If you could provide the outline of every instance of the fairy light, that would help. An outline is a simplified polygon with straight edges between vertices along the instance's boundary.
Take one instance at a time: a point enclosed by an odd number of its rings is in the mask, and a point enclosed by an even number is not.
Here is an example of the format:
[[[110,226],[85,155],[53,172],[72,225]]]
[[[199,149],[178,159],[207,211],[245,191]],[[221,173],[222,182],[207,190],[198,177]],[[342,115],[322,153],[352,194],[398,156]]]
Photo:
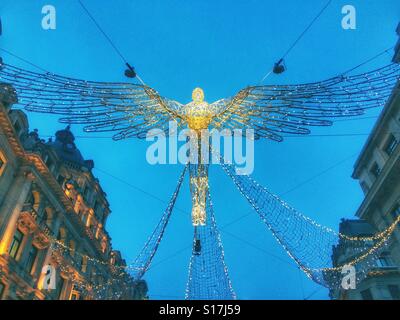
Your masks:
[[[220,235],[216,223],[210,192],[208,188],[207,195],[207,204],[206,208],[208,217],[208,223],[204,226],[194,226],[193,250],[189,265],[188,279],[186,285],[185,296],[185,300],[212,299],[216,300],[221,299],[235,299],[237,298],[230,279],[228,269],[225,263],[225,255]],[[196,241],[200,241],[201,249],[198,253],[195,248]]]
[[[186,164],[178,180],[177,186],[165,211],[159,223],[147,241],[144,247],[138,256],[130,265],[122,266],[116,265],[108,261],[97,259],[86,254],[81,253],[74,248],[55,238],[50,235],[47,235],[50,243],[51,249],[55,252],[59,251],[61,256],[65,256],[62,251],[70,253],[73,252],[75,257],[78,255],[82,259],[87,259],[88,262],[108,267],[111,271],[111,279],[105,283],[95,285],[75,277],[75,272],[71,277],[70,267],[75,268],[74,262],[66,263],[55,254],[57,264],[64,273],[70,275],[69,278],[76,286],[83,289],[97,297],[101,297],[102,293],[104,289],[115,284],[125,285],[124,280],[130,273],[134,281],[141,279],[148,269],[162,239],[171,215],[188,167]],[[115,298],[115,291],[113,295]],[[72,257],[67,258],[72,259]]]
[[[189,126],[197,130],[201,128],[255,129],[255,138],[261,137],[279,141],[283,141],[283,134],[310,134],[309,126],[328,126],[332,124],[331,118],[355,116],[361,115],[365,110],[382,106],[390,95],[393,85],[400,79],[400,65],[392,64],[364,74],[349,76],[340,75],[324,81],[301,85],[272,85],[246,87],[231,99],[223,99],[210,104],[204,102],[204,94],[200,89],[196,89],[192,104],[183,105],[178,102],[163,98],[153,89],[143,84],[135,84],[96,82],[69,78],[50,73],[42,74],[3,64],[0,69],[0,80],[13,85],[18,96],[19,104],[25,105],[26,110],[31,111],[64,115],[60,122],[84,124],[86,132],[100,132],[107,130],[119,132],[112,138],[117,140],[132,137],[143,138],[145,133],[154,126],[164,128],[170,119],[176,119],[181,127]],[[290,243],[286,233],[285,224],[274,221],[264,212],[266,205],[272,206],[269,210],[278,214],[287,214],[288,224],[298,223],[303,228],[311,227],[318,231],[314,236],[323,236],[328,234],[333,238],[325,240],[332,242],[334,237],[351,243],[373,241],[377,241],[368,251],[353,260],[354,264],[367,259],[385,245],[399,221],[399,218],[386,230],[369,237],[351,237],[334,231],[301,214],[249,177],[243,178],[243,182],[232,174],[227,166],[223,165],[224,169],[234,181],[237,187],[257,212],[278,241],[296,263],[312,279],[316,271],[321,272],[335,271],[340,267],[328,268],[308,268],[318,256],[310,257],[309,261],[304,261],[297,248],[301,243]],[[182,180],[181,180],[160,222],[135,261],[130,267],[121,266],[125,271],[131,269],[135,279],[140,279],[147,270],[161,241],[174,206]],[[262,203],[244,188],[247,183],[260,193],[264,192],[266,203]],[[82,254],[91,262],[105,265],[110,263]],[[66,250],[73,250],[63,244],[56,242]],[[304,235],[311,239],[311,234]],[[199,220],[203,220],[201,214]]]
[[[308,277],[321,284],[331,287],[336,285],[341,278],[340,273],[345,265],[358,265],[361,269],[358,274],[359,279],[368,275],[367,271],[376,266],[375,259],[379,253],[387,244],[400,221],[399,216],[386,229],[370,236],[349,236],[334,231],[301,214],[278,197],[272,194],[266,189],[249,176],[236,176],[233,165],[225,163],[222,157],[218,154],[221,160],[221,164],[224,170],[233,181],[240,193],[244,196],[259,215],[273,235],[289,256]],[[331,255],[333,246],[336,246],[339,250],[345,247],[355,251],[356,256],[344,263],[330,267],[329,265],[333,263]],[[310,266],[314,263],[323,264],[327,266]],[[212,152],[219,153],[214,148]],[[310,241],[309,245],[306,241]]]

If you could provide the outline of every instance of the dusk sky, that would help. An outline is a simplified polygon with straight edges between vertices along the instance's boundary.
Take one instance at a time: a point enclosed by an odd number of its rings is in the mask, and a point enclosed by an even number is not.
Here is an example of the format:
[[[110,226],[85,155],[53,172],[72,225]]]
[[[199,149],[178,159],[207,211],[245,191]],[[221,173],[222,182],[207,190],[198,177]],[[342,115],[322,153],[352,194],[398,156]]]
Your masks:
[[[203,88],[208,102],[232,96],[247,85],[257,85],[325,4],[326,0],[239,0],[195,0],[113,0],[82,0],[144,81],[163,96],[185,103],[191,101],[191,92],[196,87]],[[331,127],[314,129],[311,136],[290,137],[281,143],[264,140],[256,141],[253,178],[301,212],[322,224],[337,230],[340,219],[353,217],[363,198],[358,182],[351,178],[353,167],[380,110],[370,110],[363,119],[337,122]],[[88,80],[130,82],[124,75],[125,67],[118,56],[75,0],[0,0],[0,14],[3,24],[3,34],[0,38],[0,46],[45,69],[58,74]],[[136,139],[115,142],[109,138],[110,134],[87,134],[78,126],[72,126],[77,144],[85,158],[95,160],[94,172],[108,196],[112,212],[107,225],[115,249],[121,250],[128,263],[132,262],[159,220],[173,192],[183,165],[150,165],[146,160],[146,149],[151,143]],[[234,289],[240,299],[328,299],[328,291],[305,276],[280,246],[219,166],[211,167],[210,182],[217,222],[221,232],[226,261]],[[327,10],[286,58],[287,71],[281,75],[271,75],[263,83],[288,84],[313,82],[337,75],[365,61],[395,44],[398,39],[395,32],[400,16],[400,2],[396,0],[333,0]],[[143,279],[148,281],[150,299],[176,299],[184,297],[193,233],[190,216],[191,206],[187,177],[169,226],[152,266]],[[57,122],[57,116],[28,113],[30,129],[38,128],[40,135],[46,138],[65,126]],[[352,4],[357,9],[357,30],[343,30],[341,7]],[[55,6],[57,13],[57,30],[42,30],[42,7],[47,4]],[[392,51],[356,70],[359,74],[389,64],[393,55]],[[35,71],[33,67],[0,51],[4,62]]]

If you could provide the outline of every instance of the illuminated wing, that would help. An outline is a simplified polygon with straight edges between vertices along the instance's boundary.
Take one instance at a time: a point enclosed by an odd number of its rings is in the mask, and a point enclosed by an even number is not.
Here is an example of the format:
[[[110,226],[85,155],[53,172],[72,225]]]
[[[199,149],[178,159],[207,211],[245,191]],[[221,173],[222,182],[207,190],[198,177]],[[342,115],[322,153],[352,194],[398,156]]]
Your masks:
[[[390,95],[396,83],[400,78],[400,65],[392,64],[365,74],[350,76],[337,76],[322,82],[294,85],[270,85],[246,87],[231,99],[220,100],[211,105],[215,115],[211,126],[221,129],[225,128],[232,129],[254,129],[255,138],[263,137],[282,142],[284,134],[309,134],[311,126],[328,126],[332,124],[332,120],[338,117],[360,116],[366,109],[383,106]]]
[[[18,98],[18,103],[24,106],[27,111],[58,114],[63,116],[59,122],[74,124],[83,124],[86,132],[104,132],[108,131],[115,132],[113,139],[117,140],[132,137],[144,138],[149,129],[159,128],[167,132],[169,120],[175,120],[182,124],[180,113],[182,105],[177,102],[163,98],[153,89],[147,86],[139,84],[94,82],[68,78],[48,73],[42,74],[29,71],[4,64],[0,66],[0,82],[11,84],[15,90]]]

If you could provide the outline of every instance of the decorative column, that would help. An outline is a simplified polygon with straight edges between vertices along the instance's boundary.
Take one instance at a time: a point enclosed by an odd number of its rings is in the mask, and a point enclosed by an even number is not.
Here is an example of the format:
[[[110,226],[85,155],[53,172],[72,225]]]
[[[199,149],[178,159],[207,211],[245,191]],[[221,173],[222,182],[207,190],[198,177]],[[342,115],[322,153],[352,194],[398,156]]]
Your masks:
[[[32,182],[35,178],[33,173],[29,171],[23,170],[17,177],[13,185],[9,191],[6,196],[7,198],[0,210],[2,214],[0,218],[0,240],[1,238],[0,247],[0,254],[7,253],[12,237],[14,233],[21,210],[24,204],[31,187]]]

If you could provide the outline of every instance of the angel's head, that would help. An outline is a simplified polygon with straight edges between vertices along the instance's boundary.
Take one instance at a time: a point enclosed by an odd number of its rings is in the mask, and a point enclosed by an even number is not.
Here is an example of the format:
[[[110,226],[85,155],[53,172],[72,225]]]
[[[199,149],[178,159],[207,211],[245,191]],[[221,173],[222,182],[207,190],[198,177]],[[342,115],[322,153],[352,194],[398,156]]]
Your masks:
[[[204,93],[202,89],[200,88],[195,88],[192,93],[192,98],[193,102],[198,103],[200,103],[204,101]]]

